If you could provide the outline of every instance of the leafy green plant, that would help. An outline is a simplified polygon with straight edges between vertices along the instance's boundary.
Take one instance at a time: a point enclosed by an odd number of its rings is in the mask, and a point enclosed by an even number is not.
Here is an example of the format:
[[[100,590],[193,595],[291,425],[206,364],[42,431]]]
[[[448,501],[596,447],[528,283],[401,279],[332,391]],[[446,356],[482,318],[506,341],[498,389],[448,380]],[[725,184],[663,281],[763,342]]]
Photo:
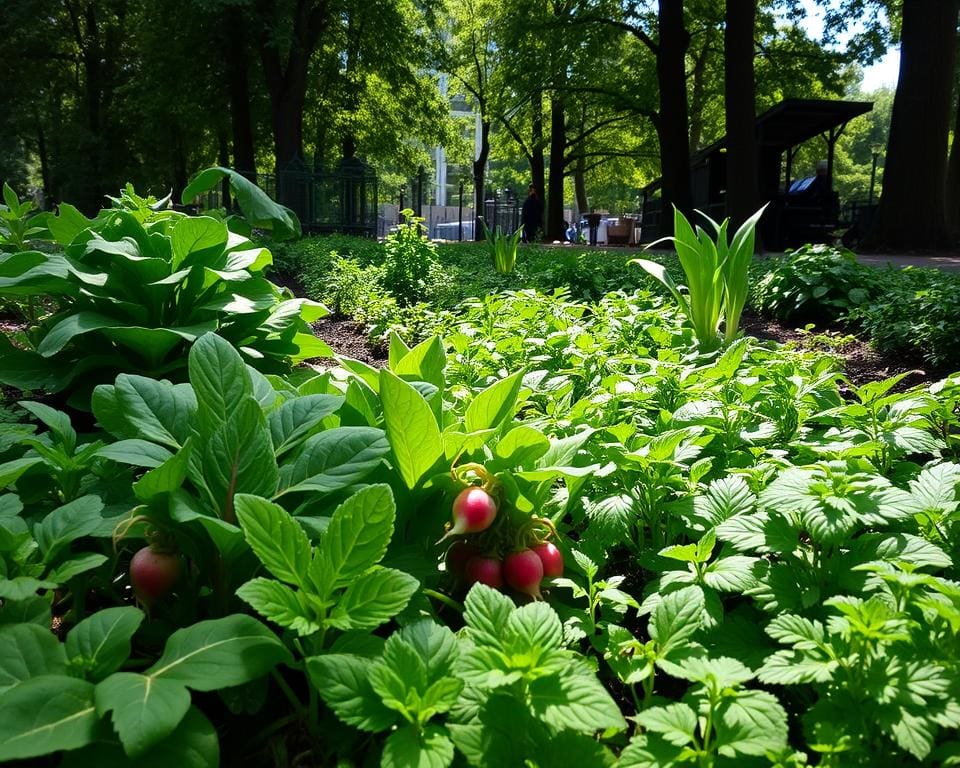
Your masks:
[[[401,213],[406,221],[386,237],[384,244],[383,282],[385,286],[401,306],[408,306],[429,298],[434,286],[439,280],[438,265],[436,259],[436,248],[429,241],[424,232],[423,219],[415,217],[412,209],[404,209]]]
[[[0,206],[0,252],[13,252],[24,250],[31,239],[46,234],[46,229],[42,223],[46,218],[47,214],[33,214],[36,208],[32,200],[20,201],[16,193],[8,184],[4,183],[2,188],[3,202]]]
[[[713,237],[699,225],[695,231],[682,213],[674,208],[674,236],[662,239],[647,247],[652,247],[662,242],[671,242],[675,247],[687,280],[687,295],[682,293],[662,264],[645,259],[631,260],[667,287],[693,327],[701,350],[710,352],[725,343],[730,344],[737,336],[741,314],[749,293],[749,268],[753,253],[756,226],[765,209],[765,206],[744,222],[734,235],[732,242],[728,242],[727,233],[728,219],[719,225],[703,213],[699,214],[713,230]],[[720,333],[721,319],[724,323],[724,334]]]
[[[495,268],[499,274],[509,274],[513,272],[516,261],[518,243],[523,233],[523,228],[518,228],[511,236],[502,231],[498,224],[493,231],[488,227],[485,221],[482,221],[485,236],[491,248]]]
[[[48,219],[48,226],[64,253],[18,252],[4,257],[0,295],[25,296],[53,295],[59,308],[27,333],[32,349],[21,349],[0,338],[0,381],[23,389],[72,390],[74,402],[82,405],[93,386],[124,372],[181,378],[185,372],[184,351],[205,332],[216,332],[231,342],[256,365],[274,371],[285,370],[292,361],[331,354],[328,346],[311,333],[306,323],[327,313],[323,305],[290,296],[262,276],[271,261],[270,252],[229,231],[224,223],[208,217],[191,217],[166,209],[157,210],[134,203],[102,211],[95,220],[88,220],[68,204],[61,205],[59,216]]]
[[[786,320],[813,320],[821,322],[835,322],[877,295],[884,282],[881,272],[859,263],[852,252],[824,244],[806,245],[762,265],[762,275],[755,281],[751,296],[751,303],[758,312]]]
[[[143,758],[177,760],[200,757],[205,765],[218,764],[217,731],[191,701],[191,690],[202,692],[237,686],[265,675],[277,664],[290,658],[285,648],[267,628],[249,616],[234,615],[180,629],[170,636],[159,659],[142,672],[127,671],[132,639],[144,618],[143,612],[133,607],[116,607],[93,613],[70,630],[63,644],[44,627],[31,622],[0,626],[0,703],[6,715],[0,723],[0,760],[25,759],[69,750],[68,764],[126,764]]]

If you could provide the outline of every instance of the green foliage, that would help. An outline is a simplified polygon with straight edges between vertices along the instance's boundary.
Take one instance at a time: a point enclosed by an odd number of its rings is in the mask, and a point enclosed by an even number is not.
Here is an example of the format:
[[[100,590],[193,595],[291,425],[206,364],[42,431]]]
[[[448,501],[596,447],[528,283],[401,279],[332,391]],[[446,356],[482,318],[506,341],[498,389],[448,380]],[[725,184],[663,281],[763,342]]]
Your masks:
[[[185,352],[203,333],[216,332],[244,351],[249,359],[267,370],[282,371],[293,361],[330,354],[329,348],[313,336],[306,324],[327,312],[320,304],[293,297],[265,279],[264,272],[272,262],[270,252],[229,231],[225,223],[209,217],[189,217],[166,208],[167,202],[138,197],[131,189],[91,221],[70,205],[62,205],[58,216],[47,219],[49,231],[62,252],[19,251],[2,257],[1,295],[35,298],[52,295],[57,308],[29,331],[30,349],[16,348],[4,339],[0,344],[1,382],[24,389],[73,390],[75,401],[82,403],[94,385],[124,372],[183,378]]]
[[[501,231],[499,225],[492,231],[488,228],[485,222],[482,222],[485,236],[491,248],[494,265],[499,274],[509,274],[513,271],[516,261],[518,243],[523,233],[522,228],[518,228],[511,236]]]
[[[756,225],[764,209],[760,209],[738,229],[731,243],[727,238],[728,219],[719,225],[706,215],[701,214],[713,231],[713,240],[708,232],[698,226],[695,232],[680,210],[674,208],[674,236],[657,242],[669,241],[674,244],[687,281],[687,294],[682,293],[662,264],[645,259],[632,260],[668,289],[693,327],[701,351],[715,350],[722,344],[730,344],[737,336],[740,318],[749,290],[749,267],[752,260]],[[720,331],[721,320],[725,326],[723,336]]]
[[[406,209],[402,212],[406,221],[387,237],[384,243],[384,255],[382,281],[401,306],[408,306],[428,298],[439,277],[434,245],[430,243],[424,232],[423,220],[414,217],[412,209]]]
[[[859,263],[852,252],[825,245],[808,245],[762,265],[762,274],[754,284],[750,302],[761,313],[792,321],[807,320],[830,323],[841,319],[879,294],[884,284],[883,273]]]

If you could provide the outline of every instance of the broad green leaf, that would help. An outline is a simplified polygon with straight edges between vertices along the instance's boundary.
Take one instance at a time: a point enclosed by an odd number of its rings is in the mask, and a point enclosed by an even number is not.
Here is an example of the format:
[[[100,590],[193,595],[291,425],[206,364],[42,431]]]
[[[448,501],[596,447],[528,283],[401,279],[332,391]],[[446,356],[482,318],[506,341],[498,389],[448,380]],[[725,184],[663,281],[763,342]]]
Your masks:
[[[721,592],[731,592],[742,593],[754,586],[756,582],[751,570],[758,559],[735,555],[719,559],[709,564],[704,572],[704,582],[709,586]]]
[[[238,172],[228,168],[217,166],[206,169],[195,176],[181,194],[181,203],[186,204],[192,203],[194,197],[212,189],[225,177],[229,179],[231,190],[248,224],[253,227],[271,230],[275,239],[279,241],[297,238],[301,236],[301,227],[297,216],[287,208],[275,202],[261,189]]]
[[[66,658],[63,647],[55,635],[47,628],[31,623],[0,625],[0,693],[26,680],[43,675],[66,673]]]
[[[127,659],[131,650],[131,639],[145,617],[140,609],[130,606],[103,609],[82,620],[68,633],[65,644],[66,653],[75,669],[83,671],[84,675],[95,682],[118,670]]]
[[[62,675],[42,675],[23,682],[0,694],[0,713],[0,760],[24,759],[82,747],[94,740],[98,718],[94,701],[94,687],[92,683]]]
[[[172,456],[159,466],[145,473],[133,484],[132,488],[137,498],[144,501],[149,501],[159,494],[170,493],[180,489],[188,473],[190,457],[193,449],[193,438],[187,438],[182,447]]]
[[[390,363],[390,370],[398,376],[428,382],[441,389],[445,386],[444,370],[446,363],[442,340],[437,336],[433,336],[407,352],[395,363]]]
[[[271,498],[276,492],[280,475],[263,412],[251,396],[239,402],[223,422],[215,424],[207,436],[200,459],[203,481],[221,518],[231,521],[235,493],[244,493]]]
[[[201,434],[209,435],[219,426],[227,422],[232,414],[246,401],[252,398],[252,388],[245,364],[236,349],[223,338],[211,333],[201,337],[190,350],[188,361],[190,382],[196,395],[198,406],[199,429]]]
[[[508,467],[521,467],[533,463],[547,452],[550,447],[550,442],[544,434],[535,428],[525,425],[520,425],[513,428],[498,441],[494,451],[496,456]]]
[[[93,312],[81,311],[67,316],[51,328],[37,347],[37,352],[44,357],[51,357],[59,352],[77,337],[91,332],[119,326],[125,323],[121,320]]]
[[[322,627],[315,612],[303,598],[302,594],[277,581],[263,578],[256,578],[242,585],[236,592],[237,596],[246,602],[263,617],[283,627],[290,629],[300,636],[306,636],[319,631]]]
[[[446,626],[440,625],[427,618],[405,626],[400,632],[401,639],[416,650],[426,666],[428,680],[432,681],[451,673],[460,651],[455,634]]]
[[[285,509],[260,497],[243,494],[235,496],[235,505],[238,521],[251,548],[268,570],[277,578],[290,584],[299,586],[304,583],[311,558],[310,543],[304,530]]]
[[[454,756],[454,746],[444,728],[434,725],[428,726],[419,732],[411,725],[405,725],[390,734],[385,743],[381,763],[382,768],[446,768],[452,763]]]
[[[109,559],[106,555],[95,553],[85,553],[66,560],[55,567],[47,575],[47,579],[60,585],[64,584],[76,576],[99,567]]]
[[[379,695],[375,693],[370,683],[369,674],[374,662],[369,659],[349,654],[328,654],[323,656],[311,657],[306,660],[306,667],[311,680],[326,703],[343,722],[365,731],[378,732],[387,728],[397,720],[398,714],[384,706]]]
[[[412,576],[402,571],[387,568],[376,570],[360,575],[349,585],[330,615],[330,625],[343,629],[373,629],[387,621],[405,608],[410,599],[417,591],[420,583]]]
[[[160,466],[174,455],[169,449],[155,443],[139,439],[119,440],[101,448],[97,452],[98,456],[120,463],[128,464],[139,467],[155,468]]]
[[[66,203],[60,203],[57,207],[57,215],[48,218],[46,224],[51,234],[58,244],[66,246],[73,242],[78,234],[93,225],[93,220],[88,219],[75,207]]]
[[[379,484],[367,487],[355,493],[336,509],[321,542],[317,557],[322,582],[315,585],[325,594],[329,594],[335,588],[348,585],[382,559],[392,536],[395,517],[395,505],[392,492],[387,485]]]
[[[90,535],[100,527],[102,520],[103,503],[98,496],[87,495],[60,507],[45,517],[36,527],[34,533],[45,563],[50,563],[66,547],[77,539]]]
[[[153,678],[131,672],[119,672],[111,675],[97,685],[95,691],[95,700],[98,714],[102,716],[111,711],[113,726],[119,736],[127,755],[132,758],[138,757],[155,744],[173,732],[190,707],[191,699],[189,691],[177,681]]]
[[[384,420],[386,433],[399,472],[408,488],[413,488],[443,457],[443,446],[439,428],[431,408],[415,388],[385,369],[380,373],[380,394],[384,410]]]
[[[749,681],[755,677],[754,673],[739,660],[727,657],[711,658],[692,657],[685,659],[681,665],[671,665],[671,674],[706,685],[711,684],[719,688],[733,687]]]
[[[28,470],[32,467],[42,463],[43,459],[39,457],[33,457],[31,458],[22,458],[0,463],[0,489],[10,486],[14,483]]]
[[[397,333],[393,330],[389,331],[388,352],[388,365],[391,370],[395,368],[400,362],[411,350]]]
[[[233,615],[219,619],[202,621],[174,632],[168,640],[161,658],[143,674],[153,678],[176,681],[198,691],[208,691],[241,684],[262,676],[278,663],[288,661],[291,655],[272,631],[251,617],[242,615]]]
[[[512,417],[521,385],[523,372],[519,371],[498,381],[475,396],[467,408],[464,417],[467,431],[472,432],[497,427],[505,421]]]
[[[312,436],[305,441],[297,457],[292,463],[288,462],[282,468],[279,481],[280,494],[311,491],[321,493],[330,493],[348,488],[362,480],[380,465],[391,449],[383,430],[370,427],[338,427]]]
[[[42,403],[25,401],[19,401],[18,405],[28,411],[41,422],[48,427],[50,431],[64,448],[67,453],[73,453],[77,444],[77,434],[72,425],[69,416],[65,413]]]
[[[217,768],[220,764],[218,733],[200,710],[192,706],[173,732],[134,760],[127,757],[118,741],[108,742],[100,741],[85,748],[68,752],[60,764],[61,768],[88,768],[93,765],[102,768],[169,768],[173,766],[180,768]]]
[[[144,377],[122,374],[116,379],[115,390],[116,402],[124,418],[135,430],[138,437],[165,445],[175,450],[180,448],[189,436],[196,417],[197,405],[195,393],[190,385],[174,385],[166,381],[158,381]],[[104,414],[108,422],[113,422],[112,414]],[[95,415],[102,420],[101,414],[95,407]],[[98,405],[95,397],[94,406]]]
[[[636,715],[636,722],[646,730],[661,734],[666,741],[677,746],[684,746],[693,742],[697,731],[697,713],[685,703],[674,703],[664,706],[652,707],[642,711]]]
[[[202,216],[192,216],[181,219],[172,230],[170,237],[171,251],[171,267],[174,271],[185,264],[189,266],[195,264],[212,265],[210,258],[222,254],[228,239],[226,224],[213,218]]]
[[[316,394],[297,397],[287,401],[269,414],[269,423],[275,454],[279,456],[298,445],[324,418],[337,411],[343,405],[344,397],[324,394]]]
[[[35,596],[37,591],[41,589],[54,589],[59,585],[53,581],[36,579],[32,577],[18,576],[11,579],[0,579],[0,599],[15,601],[26,600]]]
[[[621,730],[626,728],[626,723],[616,703],[598,680],[593,675],[564,673],[537,678],[529,684],[530,705],[532,712],[553,728],[589,732],[608,729]]]

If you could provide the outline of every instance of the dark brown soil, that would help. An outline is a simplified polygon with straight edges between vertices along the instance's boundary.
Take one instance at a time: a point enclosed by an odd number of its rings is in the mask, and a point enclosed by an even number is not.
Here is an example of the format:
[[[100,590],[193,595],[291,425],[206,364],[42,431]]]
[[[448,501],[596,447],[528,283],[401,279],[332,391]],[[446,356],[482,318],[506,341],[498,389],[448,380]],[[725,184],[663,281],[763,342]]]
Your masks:
[[[901,390],[919,384],[936,381],[952,371],[928,367],[923,361],[906,356],[880,352],[864,341],[850,335],[849,331],[840,327],[815,327],[809,331],[781,321],[745,314],[741,319],[740,326],[744,333],[763,340],[771,340],[805,349],[831,353],[841,361],[841,368],[852,383],[860,385],[870,381],[880,380],[907,371],[912,372],[897,387]]]
[[[339,355],[356,359],[376,367],[386,367],[386,357],[381,350],[373,347],[369,342],[363,325],[349,318],[330,316],[313,323],[312,328],[315,334],[324,341]]]

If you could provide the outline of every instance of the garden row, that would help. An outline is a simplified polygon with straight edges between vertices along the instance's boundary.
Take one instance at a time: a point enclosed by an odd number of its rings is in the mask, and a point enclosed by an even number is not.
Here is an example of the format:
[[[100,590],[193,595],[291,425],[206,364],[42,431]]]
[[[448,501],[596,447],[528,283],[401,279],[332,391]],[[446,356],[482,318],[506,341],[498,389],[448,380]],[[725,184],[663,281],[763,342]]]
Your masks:
[[[305,329],[327,310],[275,287],[266,276],[273,254],[239,233],[241,222],[183,215],[128,191],[92,221],[64,209],[6,237],[0,257],[0,292],[24,312],[29,327],[3,341],[0,378],[25,391],[0,428],[0,761],[69,766],[377,764],[384,766],[618,766],[622,768],[949,765],[960,764],[960,589],[957,584],[960,459],[960,378],[895,393],[900,377],[857,387],[847,384],[831,358],[747,339],[711,341],[670,299],[647,289],[606,294],[609,264],[589,255],[543,251],[541,277],[532,277],[523,252],[513,276],[474,260],[480,298],[467,298],[464,274],[433,266],[416,229],[399,232],[377,257],[332,258],[326,274],[339,308],[373,312],[365,278],[380,273],[395,291],[377,298],[424,339],[416,345],[388,332],[383,370],[344,357],[326,368],[291,363],[331,352]],[[448,310],[405,309],[404,287],[448,291]]]
[[[277,267],[301,281],[308,295],[324,302],[333,312],[356,318],[367,326],[374,344],[383,342],[392,327],[411,339],[424,338],[438,327],[435,312],[456,309],[467,299],[504,290],[531,288],[549,292],[562,288],[577,300],[596,301],[608,292],[657,288],[644,271],[627,264],[636,254],[618,249],[607,251],[519,246],[516,266],[509,275],[494,271],[487,244],[461,243],[429,244],[401,229],[402,245],[396,238],[385,246],[368,239],[343,236],[312,237],[276,248]],[[878,269],[859,263],[850,251],[820,245],[805,247],[787,255],[757,259],[751,267],[751,291],[748,307],[756,314],[802,326],[808,323],[830,328],[842,327],[866,338],[881,352],[900,355],[940,370],[960,369],[960,276],[933,268]],[[678,282],[685,282],[676,256],[658,251],[654,256]]]

